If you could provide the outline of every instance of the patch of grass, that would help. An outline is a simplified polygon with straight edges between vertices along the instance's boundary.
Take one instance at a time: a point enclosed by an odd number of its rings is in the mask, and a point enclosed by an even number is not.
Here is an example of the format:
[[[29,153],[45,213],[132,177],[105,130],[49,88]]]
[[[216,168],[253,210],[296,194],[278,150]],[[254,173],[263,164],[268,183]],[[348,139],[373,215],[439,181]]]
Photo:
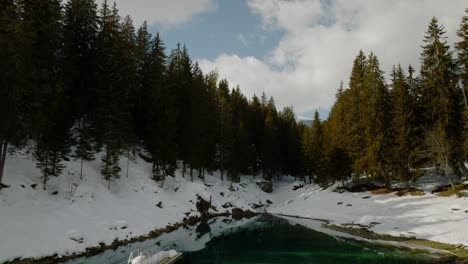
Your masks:
[[[425,195],[425,192],[419,189],[415,188],[401,188],[403,189],[398,189],[396,195],[401,196],[411,195],[412,196],[421,196]]]
[[[385,188],[381,188],[374,190],[371,191],[372,194],[388,194],[394,192],[395,192],[395,190],[390,188],[384,187]]]
[[[335,231],[348,234],[359,237],[365,238],[371,240],[378,240],[399,242],[403,242],[409,244],[417,245],[435,249],[449,251],[454,255],[449,254],[445,255],[446,254],[441,255],[442,259],[447,259],[452,262],[453,261],[456,263],[465,263],[465,261],[468,261],[468,247],[461,245],[457,245],[447,244],[439,242],[421,239],[418,239],[414,237],[394,236],[386,234],[379,234],[375,233],[362,225],[346,224],[342,226],[337,225],[323,224],[324,227]],[[410,250],[425,252],[420,249],[412,249]],[[456,260],[452,259],[456,255]]]
[[[468,190],[468,184],[467,184],[461,183],[463,184],[455,184],[455,189],[453,189],[451,185],[446,185],[438,187],[437,189],[432,192],[432,193],[436,193],[438,196],[447,197],[454,195],[459,195],[460,191],[464,190]]]

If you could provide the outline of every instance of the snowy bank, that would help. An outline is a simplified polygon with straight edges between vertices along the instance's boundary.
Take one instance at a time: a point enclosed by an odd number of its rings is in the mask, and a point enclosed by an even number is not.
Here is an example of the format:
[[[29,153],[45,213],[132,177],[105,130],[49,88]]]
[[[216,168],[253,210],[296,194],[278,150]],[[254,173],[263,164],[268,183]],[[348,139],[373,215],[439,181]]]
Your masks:
[[[331,189],[323,190],[315,185],[308,185],[285,177],[285,181],[274,182],[272,194],[261,191],[257,183],[259,177],[243,176],[239,184],[220,180],[219,172],[207,177],[205,183],[196,177],[195,182],[181,176],[180,171],[165,181],[164,187],[150,179],[151,165],[140,159],[130,163],[129,178],[123,177],[112,183],[109,191],[99,172],[99,160],[84,164],[84,180],[79,179],[80,162],[74,161],[65,162],[66,168],[61,176],[51,179],[47,191],[42,190],[40,175],[33,162],[24,156],[18,155],[7,160],[4,182],[12,187],[0,190],[0,263],[18,258],[38,258],[56,254],[61,256],[84,251],[90,247],[95,247],[102,243],[109,245],[116,239],[123,240],[146,235],[152,231],[182,222],[185,218],[201,216],[196,206],[198,199],[211,200],[210,213],[231,213],[234,208],[246,210],[330,220],[334,225],[351,224],[364,225],[375,232],[399,236],[412,236],[452,244],[468,244],[468,198],[440,197],[429,193],[422,196],[397,196],[393,193],[376,195],[369,193],[335,193]],[[423,178],[417,187],[428,191],[438,185],[438,180]],[[195,243],[190,243],[182,248],[196,250],[203,246],[203,237]],[[126,160],[121,160],[121,167],[126,169]]]

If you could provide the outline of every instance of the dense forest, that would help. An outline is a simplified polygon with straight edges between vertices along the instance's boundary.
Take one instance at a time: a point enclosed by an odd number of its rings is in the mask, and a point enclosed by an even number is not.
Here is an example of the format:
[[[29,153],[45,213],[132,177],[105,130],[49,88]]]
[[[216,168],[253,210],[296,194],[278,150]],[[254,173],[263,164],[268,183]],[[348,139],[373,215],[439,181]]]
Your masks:
[[[187,48],[180,44],[168,53],[159,34],[151,35],[145,22],[136,29],[130,16],[121,17],[116,5],[105,1],[99,8],[94,0],[70,0],[63,4],[61,0],[32,1],[28,0],[0,0],[0,188],[9,187],[1,183],[7,155],[24,148],[32,154],[42,174],[44,190],[49,179],[62,173],[64,161],[74,159],[84,162],[100,159],[102,176],[109,184],[121,176],[128,176],[128,168],[120,168],[120,159],[131,160],[138,156],[153,164],[152,178],[162,184],[167,176],[172,176],[179,167],[184,177],[202,177],[216,169],[231,182],[239,182],[241,175],[259,175],[267,180],[284,175],[313,179],[324,187],[336,181],[372,179],[388,185],[394,180],[408,183],[421,174],[419,167],[434,164],[443,175],[461,177],[467,171],[464,165],[467,142],[468,110],[465,93],[468,88],[468,8],[461,22],[454,54],[447,43],[444,29],[435,18],[431,20],[423,41],[419,75],[410,65],[405,70],[400,64],[393,68],[389,82],[385,80],[376,55],[359,52],[354,62],[348,87],[339,86],[336,100],[327,119],[322,121],[316,112],[310,127],[297,120],[292,107],[277,110],[273,99],[264,95],[245,98],[239,87],[231,88],[227,80],[220,80],[215,72],[204,73],[190,57]]]

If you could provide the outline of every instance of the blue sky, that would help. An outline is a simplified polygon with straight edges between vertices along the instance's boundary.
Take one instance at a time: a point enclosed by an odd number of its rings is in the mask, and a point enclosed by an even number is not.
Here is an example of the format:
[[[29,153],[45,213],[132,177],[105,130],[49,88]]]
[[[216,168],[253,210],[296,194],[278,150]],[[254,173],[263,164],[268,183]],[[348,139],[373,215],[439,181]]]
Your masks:
[[[260,58],[264,57],[275,47],[279,40],[282,33],[280,30],[275,30],[267,31],[262,29],[261,24],[261,17],[252,13],[245,1],[236,1],[218,1],[215,10],[197,16],[187,24],[166,28],[157,24],[152,25],[150,29],[153,33],[159,31],[169,50],[175,47],[177,43],[185,43],[189,50],[191,56],[196,59],[202,58],[211,60],[223,53],[232,54],[236,54],[240,56],[254,56]]]
[[[269,96],[274,96],[278,110],[291,105],[298,116],[312,117],[317,108],[322,118],[327,116],[341,81],[347,86],[353,60],[359,51],[376,54],[387,79],[392,66],[400,63],[405,69],[410,63],[418,72],[419,68],[420,51],[424,33],[431,18],[435,15],[446,28],[448,44],[452,46],[457,40],[456,32],[466,7],[466,0],[451,0],[449,5],[447,1],[433,0],[415,1],[401,0],[201,0],[116,0],[122,15],[130,14],[137,26],[147,19],[153,33],[160,32],[169,53],[178,42],[186,44],[192,58],[199,61],[201,69],[205,72],[216,70],[221,78],[226,78],[232,87],[238,85],[247,97],[265,92]]]

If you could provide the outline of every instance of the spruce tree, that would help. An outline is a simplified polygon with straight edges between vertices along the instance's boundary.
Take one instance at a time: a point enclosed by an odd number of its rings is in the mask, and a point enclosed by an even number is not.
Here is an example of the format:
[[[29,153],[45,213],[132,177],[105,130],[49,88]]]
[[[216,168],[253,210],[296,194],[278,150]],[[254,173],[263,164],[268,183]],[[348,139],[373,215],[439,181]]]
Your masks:
[[[432,134],[443,135],[446,141],[443,145],[449,146],[447,163],[449,164],[453,172],[459,175],[464,167],[463,160],[463,149],[460,143],[462,134],[462,100],[461,93],[456,87],[457,78],[456,73],[456,68],[447,44],[445,34],[444,28],[438,24],[438,20],[434,17],[430,23],[424,39],[423,50],[421,54],[421,73],[422,95],[426,131],[432,131]],[[436,143],[432,140],[428,140],[429,143]]]
[[[365,146],[361,161],[361,164],[365,170],[368,176],[375,176],[380,179],[382,179],[387,187],[390,183],[390,176],[387,169],[388,145],[388,114],[389,108],[387,87],[384,80],[383,73],[380,69],[377,57],[371,53],[368,58],[365,70],[363,88],[362,92],[363,100],[361,104],[362,114],[363,133]]]
[[[63,85],[63,74],[62,67],[63,57],[62,10],[61,1],[25,1],[21,3],[22,9],[22,34],[24,34],[25,52],[28,56],[24,63],[25,87],[29,94],[25,103],[29,104],[31,117],[30,124],[32,136],[35,141],[34,155],[37,161],[37,167],[41,169],[43,181],[43,188],[45,189],[50,176],[59,176],[63,168],[62,159],[67,155],[69,148],[69,130],[73,123],[71,116],[70,100],[68,87]]]
[[[128,151],[129,143],[129,139],[132,135],[130,97],[131,90],[127,85],[131,82],[132,76],[127,72],[134,64],[127,57],[131,47],[129,38],[131,30],[129,30],[123,31],[121,20],[115,2],[113,7],[109,8],[107,1],[104,1],[100,13],[100,30],[98,35],[97,50],[98,71],[99,79],[97,90],[97,134],[99,143],[104,147],[104,155],[102,159],[101,172],[105,180],[108,181],[108,188],[110,188],[110,182],[114,179],[120,177],[119,156],[124,148]]]
[[[278,115],[273,98],[271,98],[265,106],[266,118],[265,116],[264,133],[263,155],[262,170],[263,178],[267,180],[271,180],[274,176],[278,174],[279,164],[277,159],[279,156],[280,150],[277,127],[277,121]]]
[[[317,183],[324,185],[328,184],[328,179],[324,173],[322,168],[324,160],[323,159],[323,126],[320,120],[319,113],[315,110],[313,122],[311,126],[309,135],[310,139],[310,156],[311,174],[317,176]]]
[[[464,145],[464,151],[465,155],[468,154],[468,105],[467,101],[468,85],[468,7],[465,11],[465,16],[463,16],[460,26],[460,28],[457,32],[457,34],[460,39],[461,40],[454,45],[458,53],[458,64],[460,68],[460,81],[463,98],[463,102],[464,108],[463,113],[464,133],[463,137]]]
[[[76,121],[74,125],[73,135],[76,146],[76,150],[73,157],[80,160],[80,179],[82,179],[83,173],[83,162],[94,160],[94,124],[96,101],[93,99],[96,98],[95,90],[96,84],[96,61],[95,63],[98,20],[97,15],[97,8],[94,0],[71,0],[65,4],[64,27],[64,82],[70,92],[73,117]]]
[[[412,169],[417,162],[418,148],[417,127],[416,127],[414,98],[412,97],[409,83],[407,78],[400,65],[394,67],[391,74],[392,80],[392,90],[390,91],[391,105],[392,106],[390,128],[391,146],[390,146],[392,154],[391,158],[394,168],[394,174],[398,176],[400,180],[406,183],[407,187],[409,187],[409,183],[412,178]]]
[[[166,80],[167,76],[166,65],[167,58],[164,52],[165,47],[158,33],[150,44],[149,57],[149,65],[147,71],[148,87],[143,88],[148,91],[147,97],[148,101],[147,109],[148,121],[146,125],[144,140],[151,155],[153,160],[153,179],[163,182],[168,175],[174,175],[176,163],[176,131],[176,118],[175,97],[176,91],[174,86],[168,85]]]
[[[18,76],[20,72],[21,59],[19,50],[20,44],[20,11],[16,1],[10,0],[0,2],[0,57],[2,58],[0,61],[0,120],[2,120],[0,127],[0,189],[7,187],[2,181],[8,151],[10,144],[19,145],[27,136],[20,131],[26,131],[25,124],[21,121],[26,119],[23,103],[22,90]]]
[[[361,50],[354,61],[349,84],[349,91],[345,101],[347,110],[344,117],[344,122],[350,126],[348,128],[345,132],[345,137],[344,142],[352,160],[354,174],[358,180],[360,175],[365,170],[364,161],[361,155],[364,151],[365,145],[365,140],[363,132],[365,128],[363,120],[364,116],[363,109],[363,94],[365,70],[367,67],[367,58]]]

